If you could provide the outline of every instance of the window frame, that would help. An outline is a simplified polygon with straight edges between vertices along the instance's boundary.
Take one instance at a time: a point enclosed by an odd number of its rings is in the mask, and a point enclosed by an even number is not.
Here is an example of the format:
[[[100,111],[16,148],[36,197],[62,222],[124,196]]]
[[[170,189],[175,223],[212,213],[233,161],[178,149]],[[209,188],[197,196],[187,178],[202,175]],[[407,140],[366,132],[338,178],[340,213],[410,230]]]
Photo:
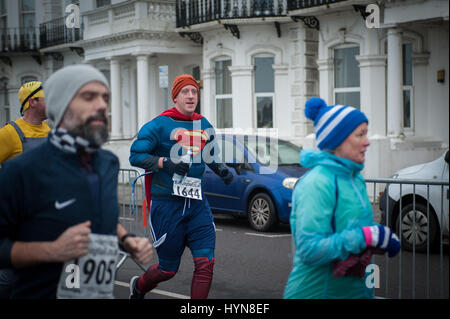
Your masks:
[[[335,105],[337,104],[336,99],[336,94],[339,93],[359,93],[360,100],[359,103],[359,110],[361,107],[361,78],[360,76],[359,82],[359,86],[357,87],[348,87],[336,88],[335,85],[336,80],[335,59],[335,50],[337,49],[341,49],[354,48],[358,47],[360,52],[361,52],[361,47],[359,43],[348,43],[339,45],[333,47],[331,51],[332,51],[333,71],[332,84],[333,90],[332,88],[333,104]],[[360,55],[360,53],[355,56],[356,63],[358,64],[358,61],[356,60],[356,56]],[[358,67],[360,73],[360,69],[359,64]],[[351,105],[355,108],[357,106]]]
[[[406,91],[409,91],[410,97],[410,104],[409,108],[410,116],[410,127],[405,126],[405,120],[404,122],[405,116],[405,99],[403,99],[403,117],[402,121],[403,125],[403,133],[407,135],[414,135],[414,126],[415,128],[414,121],[414,81],[414,66],[413,61],[414,43],[405,39],[402,43],[402,51],[403,49],[402,55],[403,59],[402,64],[402,73],[406,65],[405,61],[404,52],[405,52],[404,47],[407,44],[411,45],[411,84],[403,85],[402,91],[404,96]],[[404,83],[405,78],[402,82]]]
[[[273,58],[273,62],[272,67],[273,73],[273,92],[256,92],[256,71],[254,71],[253,74],[253,116],[255,120],[254,124],[255,128],[265,128],[258,126],[258,107],[257,103],[258,97],[272,97],[272,125],[271,129],[275,127],[276,120],[275,116],[276,116],[275,108],[276,110],[275,101],[275,70],[273,69],[273,65],[275,62],[276,57],[272,54],[257,54],[252,57],[252,63],[255,69],[256,70],[255,58]]]
[[[232,77],[230,72],[231,88],[231,93],[223,94],[217,94],[217,86],[215,85],[214,99],[215,109],[215,120],[216,126],[217,128],[221,128],[223,127],[219,127],[218,122],[219,124],[218,117],[218,105],[217,101],[220,100],[225,100],[229,99],[231,102],[231,108],[233,107],[233,103],[232,84]],[[225,58],[221,58],[214,60],[214,65],[215,67],[217,62],[226,61],[230,61],[230,66],[232,66],[232,59],[229,57],[223,57]],[[217,81],[217,77],[216,68],[214,68],[215,84]],[[232,121],[231,128],[233,127],[233,119]]]
[[[20,78],[21,82],[21,86],[22,85],[26,83],[34,81],[38,81],[38,77],[33,75],[25,75]]]
[[[33,28],[33,30],[36,26],[36,0],[34,0],[34,10],[26,10],[28,11],[23,10],[23,0],[21,0],[19,4],[20,16],[20,26],[24,31],[28,29],[29,28]],[[34,25],[31,27],[25,26],[24,23],[25,22],[23,16],[28,14],[34,14]]]
[[[4,22],[4,27],[6,31],[8,27],[8,8],[7,1],[5,0],[0,0],[4,5],[4,11],[0,11],[0,21],[5,21]],[[1,22],[0,23],[0,28],[2,28],[3,27]]]
[[[111,4],[111,0],[95,0],[95,6],[96,10],[98,8],[102,8],[108,6],[112,5]]]

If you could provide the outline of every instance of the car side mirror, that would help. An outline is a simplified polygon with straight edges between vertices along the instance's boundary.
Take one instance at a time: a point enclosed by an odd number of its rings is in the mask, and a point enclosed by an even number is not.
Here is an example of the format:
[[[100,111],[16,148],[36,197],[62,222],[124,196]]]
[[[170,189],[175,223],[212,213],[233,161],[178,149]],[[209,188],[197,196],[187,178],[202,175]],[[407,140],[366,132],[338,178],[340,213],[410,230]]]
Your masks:
[[[444,159],[447,164],[449,164],[449,151],[447,151],[445,156]]]
[[[234,168],[237,174],[237,175],[241,175],[242,172],[241,169],[242,166],[241,163],[226,163],[227,166]]]

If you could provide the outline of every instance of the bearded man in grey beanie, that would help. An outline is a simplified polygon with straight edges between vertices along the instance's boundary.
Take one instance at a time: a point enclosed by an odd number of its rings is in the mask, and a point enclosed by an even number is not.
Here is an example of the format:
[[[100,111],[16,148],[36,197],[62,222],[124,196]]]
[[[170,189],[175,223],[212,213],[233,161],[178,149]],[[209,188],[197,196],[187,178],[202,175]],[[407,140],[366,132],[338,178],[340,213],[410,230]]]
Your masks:
[[[106,111],[110,96],[108,82],[102,73],[89,65],[74,65],[58,70],[43,85],[46,98],[48,118],[55,124],[46,142],[25,154],[4,164],[0,171],[0,268],[14,267],[17,271],[18,279],[12,291],[11,298],[113,298],[114,279],[118,250],[118,243],[142,264],[147,264],[153,256],[152,246],[147,238],[139,237],[129,233],[118,223],[119,209],[117,194],[117,179],[119,164],[117,157],[110,152],[99,148],[107,141],[108,135]]]

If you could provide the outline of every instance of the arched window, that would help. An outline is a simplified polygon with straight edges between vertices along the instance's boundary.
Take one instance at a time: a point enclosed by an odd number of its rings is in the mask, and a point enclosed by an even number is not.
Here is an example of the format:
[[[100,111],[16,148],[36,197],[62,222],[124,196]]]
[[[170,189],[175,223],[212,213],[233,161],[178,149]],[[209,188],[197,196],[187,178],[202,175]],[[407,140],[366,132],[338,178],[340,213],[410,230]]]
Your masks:
[[[96,8],[99,8],[105,6],[111,5],[111,0],[96,0]]]
[[[7,21],[7,13],[8,15],[7,8],[7,1],[5,0],[0,0],[0,30],[4,30],[5,33],[6,31],[8,26]]]
[[[229,69],[232,63],[231,59],[227,58],[228,59],[215,60],[215,72],[216,90],[215,94],[216,108],[216,128],[233,128],[232,99],[232,84],[231,73]]]
[[[21,79],[21,85],[25,84],[25,83],[34,81],[38,81],[37,77],[33,76],[23,76]]]
[[[0,125],[2,125],[7,122],[10,121],[9,104],[8,85],[8,78],[4,77],[0,79]]]
[[[356,59],[360,52],[360,47],[353,44],[339,46],[333,49],[334,82],[333,91],[334,104],[348,105],[360,109],[360,71],[358,62]]]
[[[254,104],[256,107],[257,128],[273,128],[274,116],[273,117],[274,105],[274,87],[275,81],[273,65],[274,63],[274,56],[261,55],[259,56],[255,56],[253,60],[255,68],[254,69]]]
[[[25,48],[30,49],[36,48],[36,34],[35,29],[36,25],[35,10],[35,0],[21,0],[21,4],[20,8],[21,12],[20,21],[21,29],[20,33],[21,41],[21,45],[27,47]]]
[[[413,70],[412,55],[413,47],[412,43],[404,43],[403,46],[403,125],[406,130],[412,130],[413,128],[413,100]]]

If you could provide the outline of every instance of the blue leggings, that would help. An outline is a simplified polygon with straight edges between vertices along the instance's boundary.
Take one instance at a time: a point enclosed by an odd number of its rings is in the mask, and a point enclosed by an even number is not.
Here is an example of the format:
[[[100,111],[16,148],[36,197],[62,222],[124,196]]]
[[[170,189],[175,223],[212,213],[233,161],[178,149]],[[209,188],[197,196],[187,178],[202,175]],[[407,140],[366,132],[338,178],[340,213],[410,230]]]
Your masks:
[[[150,226],[153,239],[158,255],[160,269],[169,272],[177,272],[183,252],[186,246],[190,249],[194,258],[201,257],[206,257],[210,260],[214,259],[215,239],[215,227],[213,218],[209,204],[205,197],[202,201],[174,196],[166,197],[162,197],[153,196],[151,204]]]

